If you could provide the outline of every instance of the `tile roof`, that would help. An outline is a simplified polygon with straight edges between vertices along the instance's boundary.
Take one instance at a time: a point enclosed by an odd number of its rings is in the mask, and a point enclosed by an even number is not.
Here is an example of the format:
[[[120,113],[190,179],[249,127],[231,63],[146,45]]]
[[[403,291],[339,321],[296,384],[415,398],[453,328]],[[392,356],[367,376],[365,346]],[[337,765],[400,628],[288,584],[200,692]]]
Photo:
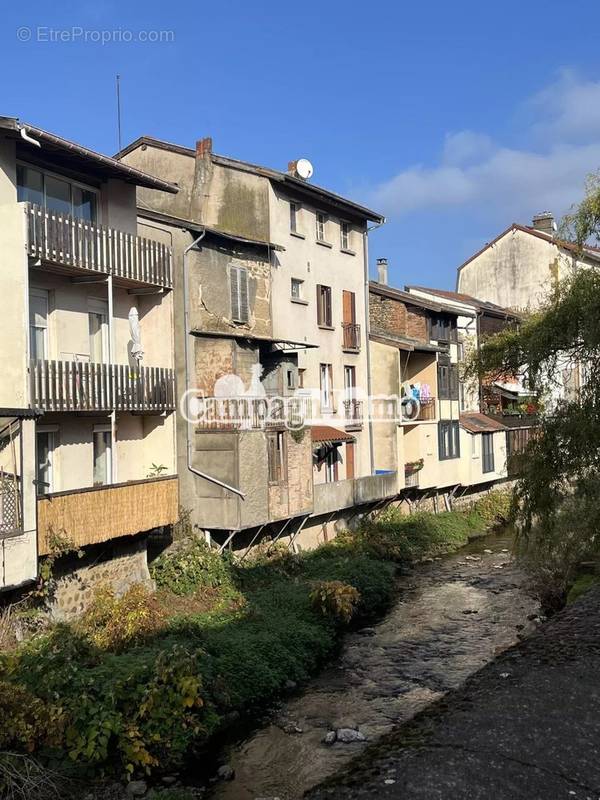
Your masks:
[[[515,312],[488,301],[483,301],[470,295],[462,293],[447,290],[437,289],[414,285],[410,285],[405,287],[408,291],[413,290],[425,292],[450,300],[468,304],[476,307],[483,311],[488,311],[492,314],[520,318]]]
[[[355,437],[350,434],[330,426],[322,425],[316,425],[311,427],[312,442],[339,442],[354,441]]]
[[[459,421],[461,427],[471,433],[482,433],[502,431],[506,429],[505,425],[499,421],[479,412],[466,412],[460,414]]]

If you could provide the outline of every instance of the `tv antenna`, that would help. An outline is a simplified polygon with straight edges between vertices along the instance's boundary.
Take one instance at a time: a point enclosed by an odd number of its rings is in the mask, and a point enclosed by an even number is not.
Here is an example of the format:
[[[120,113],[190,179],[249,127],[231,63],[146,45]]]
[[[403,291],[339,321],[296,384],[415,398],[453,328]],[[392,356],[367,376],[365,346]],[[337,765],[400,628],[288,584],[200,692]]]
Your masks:
[[[120,152],[122,148],[121,131],[121,108],[120,85],[120,77],[121,77],[118,73],[116,76],[116,86],[117,108],[117,117],[118,139],[118,151]]]

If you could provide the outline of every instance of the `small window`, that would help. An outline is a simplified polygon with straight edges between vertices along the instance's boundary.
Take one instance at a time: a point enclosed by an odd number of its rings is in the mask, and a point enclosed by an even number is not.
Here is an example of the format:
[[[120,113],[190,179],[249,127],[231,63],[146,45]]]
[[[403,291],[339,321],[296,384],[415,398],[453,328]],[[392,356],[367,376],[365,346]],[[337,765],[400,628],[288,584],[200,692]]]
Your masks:
[[[290,202],[290,231],[296,233],[298,232],[298,219],[299,205],[294,202]]]
[[[331,287],[323,285],[317,285],[316,289],[317,293],[317,322],[319,326],[332,327]]]
[[[32,360],[45,360],[48,356],[48,292],[45,290],[31,289],[29,299],[30,335],[30,355]]]
[[[445,460],[460,458],[460,440],[459,425],[458,421],[441,421],[438,426],[439,460]]]
[[[230,266],[231,309],[232,321],[245,323],[249,321],[248,282],[248,273],[246,269],[242,267]]]
[[[109,485],[112,481],[112,457],[111,459],[112,442],[111,431],[109,427],[104,426],[95,426],[93,433],[93,480],[94,486]]]
[[[471,456],[475,459],[479,457],[478,448],[478,438],[476,434],[471,434]]]
[[[325,242],[326,240],[326,233],[327,215],[321,212],[316,212],[316,237],[318,241]]]
[[[432,316],[430,323],[430,339],[437,341],[449,342],[453,342],[457,341],[457,325],[456,318],[448,315],[440,315]]]
[[[327,453],[325,461],[325,479],[326,483],[336,482],[338,479],[338,465],[339,455],[338,446],[332,446]]]
[[[493,437],[493,433],[482,433],[482,473],[494,472],[494,458]]]
[[[288,368],[286,372],[286,384],[288,390],[292,390],[296,388],[295,372],[294,369],[290,369]]]
[[[291,298],[295,300],[299,300],[303,299],[303,287],[304,281],[300,279],[295,278],[291,278]]]
[[[278,484],[285,481],[285,466],[286,462],[285,453],[285,432],[278,432],[276,433],[268,434],[267,440],[268,456],[268,473],[269,483],[274,484]]]
[[[440,399],[447,400],[459,400],[459,380],[458,365],[451,363],[449,355],[440,355],[438,362],[438,394]]]
[[[299,368],[298,371],[298,388],[305,388],[304,385],[305,375],[306,369],[304,368]]]
[[[47,494],[53,492],[53,474],[54,452],[54,432],[38,431],[36,435],[37,457],[36,484],[37,482],[37,494]]]
[[[332,364],[326,364],[322,363],[320,366],[320,392],[321,410],[333,410],[333,383]]]
[[[340,239],[341,249],[346,250],[351,250],[351,228],[349,222],[342,221],[340,224]]]

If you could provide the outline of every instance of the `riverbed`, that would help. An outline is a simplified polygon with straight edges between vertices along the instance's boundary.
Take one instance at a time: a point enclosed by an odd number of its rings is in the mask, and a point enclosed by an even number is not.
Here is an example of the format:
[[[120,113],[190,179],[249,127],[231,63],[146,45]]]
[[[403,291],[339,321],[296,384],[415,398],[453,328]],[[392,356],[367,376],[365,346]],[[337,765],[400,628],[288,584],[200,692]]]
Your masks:
[[[526,578],[515,565],[510,554],[511,540],[503,534],[479,538],[457,553],[420,564],[398,577],[398,597],[387,615],[378,624],[346,635],[341,656],[263,720],[259,728],[225,747],[219,759],[236,770],[234,779],[217,784],[210,796],[216,800],[298,800],[310,788],[342,768],[368,744],[412,716],[464,680],[535,627],[538,604],[526,591]],[[365,741],[324,743],[327,733],[341,729],[357,730]]]

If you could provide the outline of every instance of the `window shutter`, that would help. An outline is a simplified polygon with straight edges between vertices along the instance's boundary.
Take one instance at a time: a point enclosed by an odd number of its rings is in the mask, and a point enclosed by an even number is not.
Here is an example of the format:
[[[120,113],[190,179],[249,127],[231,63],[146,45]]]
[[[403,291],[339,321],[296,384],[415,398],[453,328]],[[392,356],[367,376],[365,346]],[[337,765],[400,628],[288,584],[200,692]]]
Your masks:
[[[239,319],[243,322],[248,322],[249,318],[248,285],[248,274],[246,269],[239,269]]]
[[[233,320],[240,320],[239,288],[239,271],[237,267],[230,267],[231,304],[231,314]]]

